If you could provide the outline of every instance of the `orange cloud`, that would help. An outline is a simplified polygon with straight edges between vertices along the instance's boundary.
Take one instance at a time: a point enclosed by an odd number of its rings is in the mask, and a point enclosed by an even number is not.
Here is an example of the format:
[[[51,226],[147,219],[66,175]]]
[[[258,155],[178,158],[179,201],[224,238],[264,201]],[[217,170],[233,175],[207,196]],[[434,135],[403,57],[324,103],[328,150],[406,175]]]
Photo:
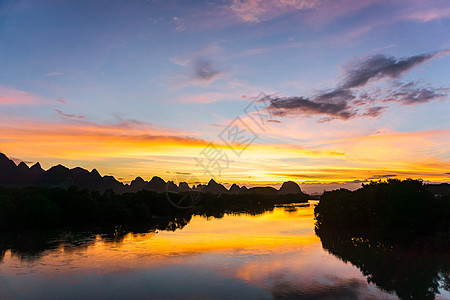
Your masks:
[[[410,177],[433,181],[448,181],[450,166],[448,156],[450,129],[406,133],[362,134],[358,137],[349,138],[345,135],[340,139],[331,139],[328,135],[322,140],[311,141],[303,146],[300,139],[288,138],[289,144],[277,143],[262,143],[262,140],[257,140],[238,156],[224,144],[214,144],[215,149],[228,156],[229,165],[218,174],[217,180],[225,184],[236,183],[249,185],[270,184],[276,186],[282,181],[293,180],[301,184],[308,193],[336,187],[336,182],[349,184],[354,189],[367,179],[388,177],[405,178]],[[59,163],[72,167],[96,168],[103,174],[110,174],[127,182],[139,176],[149,179],[153,176],[159,176],[169,181],[178,173],[191,173],[202,182],[207,182],[212,175],[205,172],[195,160],[210,142],[197,137],[200,133],[176,130],[135,121],[124,121],[114,124],[100,124],[74,119],[69,119],[65,122],[18,121],[14,122],[0,121],[1,152],[31,161],[40,161],[46,168]]]

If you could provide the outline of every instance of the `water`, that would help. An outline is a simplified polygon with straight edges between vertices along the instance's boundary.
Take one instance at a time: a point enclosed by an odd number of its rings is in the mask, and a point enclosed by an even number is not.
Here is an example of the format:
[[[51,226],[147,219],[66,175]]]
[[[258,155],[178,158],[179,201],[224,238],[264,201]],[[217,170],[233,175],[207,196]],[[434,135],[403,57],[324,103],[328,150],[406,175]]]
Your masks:
[[[371,274],[363,275],[358,268],[323,249],[321,241],[314,231],[313,205],[306,207],[278,207],[271,211],[255,216],[243,214],[237,215],[226,215],[220,219],[195,216],[181,230],[171,231],[159,230],[142,234],[106,235],[84,233],[67,235],[55,240],[46,236],[30,241],[25,245],[5,247],[0,268],[0,299],[149,299],[328,299],[396,299],[395,289],[387,292],[366,280]],[[437,298],[450,298],[449,292],[439,287]]]

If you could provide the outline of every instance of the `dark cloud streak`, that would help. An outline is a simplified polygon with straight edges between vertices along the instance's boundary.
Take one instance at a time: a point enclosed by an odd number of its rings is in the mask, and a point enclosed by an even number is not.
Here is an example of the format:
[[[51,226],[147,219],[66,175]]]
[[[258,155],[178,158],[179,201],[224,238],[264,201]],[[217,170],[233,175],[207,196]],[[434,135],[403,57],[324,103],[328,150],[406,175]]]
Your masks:
[[[418,87],[416,83],[411,82],[407,84],[401,85],[397,91],[393,91],[392,97],[394,101],[401,102],[406,105],[410,105],[430,102],[431,101],[440,99],[445,98],[446,94],[440,91],[443,89],[424,88]]]
[[[366,112],[362,115],[364,116],[373,117],[377,117],[383,114],[383,112],[388,108],[385,106],[373,106],[375,107],[370,107],[366,109]]]
[[[440,54],[443,51],[429,54],[418,55],[402,59],[397,59],[393,57],[389,57],[382,55],[376,55],[363,60],[357,61],[346,67],[346,77],[341,89],[348,89],[365,86],[371,79],[382,79],[386,77],[397,79],[404,73],[410,70],[416,66],[425,62]]]
[[[397,175],[393,174],[384,174],[382,175],[373,175],[372,177],[368,178],[370,180],[383,179],[397,177]]]
[[[389,79],[399,79],[402,75],[415,67],[428,61],[433,58],[450,53],[450,49],[432,53],[413,56],[401,59],[382,55],[376,55],[363,59],[359,59],[344,68],[344,81],[336,88],[327,90],[313,97],[296,96],[290,97],[277,97],[269,96],[270,105],[268,109],[274,114],[279,116],[298,115],[324,115],[328,117],[322,120],[340,119],[347,120],[358,116],[367,117],[380,117],[388,107],[375,104],[379,102],[398,102],[404,105],[420,104],[444,98],[448,94],[441,92],[445,89],[439,89],[427,87],[421,87],[416,83],[401,84],[396,81],[389,83],[392,87],[379,93],[375,96],[363,89],[374,81]],[[359,107],[365,107],[365,113],[359,113]]]
[[[194,75],[197,80],[209,82],[214,80],[223,73],[219,71],[214,69],[211,62],[206,60],[197,60],[194,64]]]
[[[271,104],[269,108],[275,109],[274,115],[284,116],[292,113],[310,115],[324,115],[335,116],[344,119],[348,119],[353,117],[353,112],[350,111],[346,101],[336,102],[337,103],[327,102],[318,102],[302,97],[287,97],[285,98],[277,98],[271,99]]]

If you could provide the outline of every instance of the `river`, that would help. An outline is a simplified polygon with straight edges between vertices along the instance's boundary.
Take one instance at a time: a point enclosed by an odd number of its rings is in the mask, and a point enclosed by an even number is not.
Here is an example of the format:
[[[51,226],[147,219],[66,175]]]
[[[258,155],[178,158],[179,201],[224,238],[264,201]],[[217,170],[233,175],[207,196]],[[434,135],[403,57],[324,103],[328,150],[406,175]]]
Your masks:
[[[323,249],[320,238],[316,236],[314,229],[313,202],[308,206],[282,206],[259,215],[239,214],[226,215],[222,218],[207,218],[194,215],[185,226],[174,231],[166,230],[156,230],[144,233],[128,233],[116,236],[88,233],[65,233],[60,239],[36,237],[19,246],[3,247],[0,268],[0,299],[232,299],[398,299],[395,291],[387,291],[368,281],[358,268]],[[436,298],[449,299],[449,292],[440,287]]]

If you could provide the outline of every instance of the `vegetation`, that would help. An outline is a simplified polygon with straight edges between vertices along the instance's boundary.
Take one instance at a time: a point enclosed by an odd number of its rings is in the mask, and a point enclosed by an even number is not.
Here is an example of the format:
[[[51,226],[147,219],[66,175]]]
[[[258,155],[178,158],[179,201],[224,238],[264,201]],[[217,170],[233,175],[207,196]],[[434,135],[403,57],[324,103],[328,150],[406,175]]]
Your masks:
[[[428,238],[435,237],[440,240],[444,236],[448,237],[450,229],[450,195],[436,197],[418,180],[404,180],[390,179],[386,182],[372,182],[355,191],[351,191],[342,189],[324,193],[315,209],[316,225],[317,229],[331,228],[349,233],[354,236],[371,237],[408,241],[412,241],[419,236]]]
[[[450,249],[450,195],[436,197],[421,181],[392,179],[385,182],[373,182],[353,192],[342,189],[324,193],[315,209],[316,225],[316,233],[320,238],[325,249],[345,262],[350,262],[361,270],[368,280],[384,290],[395,293],[402,299],[434,299],[440,288],[450,291],[450,262],[448,254]]]
[[[0,188],[0,231],[28,229],[53,228],[66,226],[93,225],[154,224],[155,220],[159,221],[163,218],[171,218],[179,215],[190,216],[197,214],[208,216],[220,217],[227,213],[239,212],[258,213],[274,208],[274,204],[304,201],[297,195],[292,194],[270,195],[244,194],[240,195],[224,194],[220,195],[214,194],[198,194],[199,199],[195,206],[187,210],[180,210],[169,202],[165,193],[159,193],[148,191],[142,191],[134,193],[117,194],[109,190],[104,193],[95,192],[73,187],[68,189],[39,187],[29,187],[25,188]],[[187,193],[170,193],[171,201],[176,203],[186,197]]]

